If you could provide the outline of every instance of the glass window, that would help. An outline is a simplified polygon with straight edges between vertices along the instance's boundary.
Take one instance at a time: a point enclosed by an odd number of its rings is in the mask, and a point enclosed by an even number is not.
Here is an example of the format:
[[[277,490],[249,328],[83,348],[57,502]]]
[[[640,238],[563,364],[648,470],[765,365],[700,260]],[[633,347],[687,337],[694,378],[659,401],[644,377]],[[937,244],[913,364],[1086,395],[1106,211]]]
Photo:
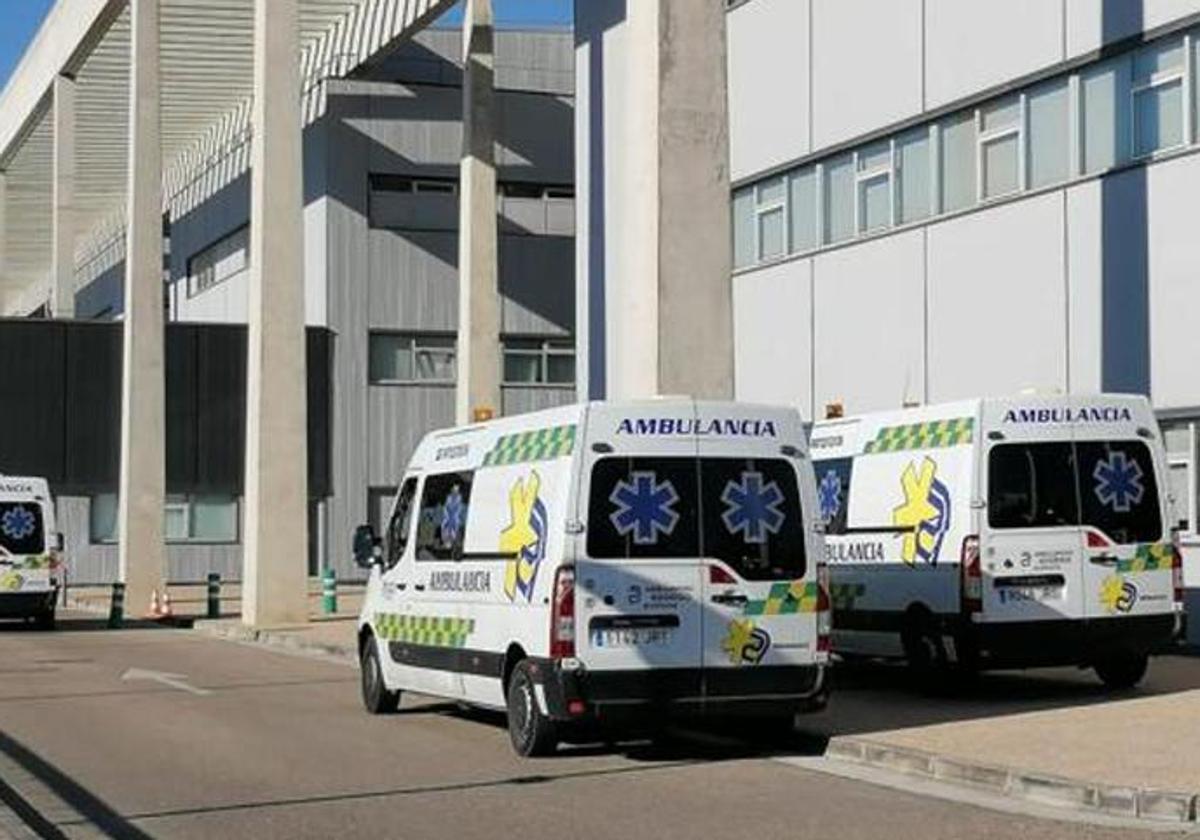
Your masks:
[[[1163,538],[1163,526],[1153,460],[1147,446],[1139,441],[1093,442],[1081,442],[1077,445],[1078,455],[1082,524],[1094,527],[1119,544],[1155,542]]]
[[[927,127],[922,128],[899,137],[896,142],[897,172],[897,188],[899,192],[899,222],[906,223],[920,220],[930,216],[931,177],[929,131]]]
[[[783,459],[704,458],[636,458],[612,457],[597,461],[592,472],[587,535],[587,552],[594,558],[656,557],[714,557],[728,563],[745,579],[772,580],[803,577],[805,569],[804,532],[794,468]],[[700,523],[699,509],[716,512]]]
[[[1173,498],[1172,526],[1186,532],[1190,531],[1190,512],[1191,488],[1190,477],[1191,473],[1188,462],[1184,461],[1171,462],[1169,470],[1171,494]]]
[[[967,112],[947,119],[941,123],[941,203],[943,212],[951,212],[968,207],[976,202],[976,158],[974,113]]]
[[[733,226],[734,264],[736,268],[743,268],[755,263],[755,243],[754,191],[752,187],[747,187],[734,192],[732,212]]]
[[[416,559],[421,560],[451,560],[461,556],[467,523],[473,472],[433,474],[426,478],[422,492],[416,542]]]
[[[1092,174],[1125,162],[1129,157],[1130,118],[1128,108],[1123,104],[1129,102],[1131,79],[1131,60],[1127,55],[1104,63],[1081,74],[1081,103],[1083,127],[1083,160],[1085,173]]]
[[[505,384],[573,384],[575,380],[575,349],[572,341],[557,339],[547,340],[534,338],[530,339],[506,338],[503,342],[503,380]]]
[[[989,522],[993,528],[1040,528],[1084,525],[1094,527],[1119,544],[1154,542],[1163,538],[1158,492],[1150,450],[1140,441],[1087,441],[1076,444],[1061,442],[998,445],[989,453]]]
[[[385,559],[387,568],[392,568],[401,558],[407,545],[411,529],[413,505],[416,493],[417,479],[409,478],[404,483],[398,495],[394,511],[389,521],[386,538]]]
[[[838,458],[813,463],[817,485],[817,497],[821,519],[825,525],[826,533],[834,535],[846,533],[848,514],[848,507],[853,458]]]
[[[1133,67],[1134,154],[1138,156],[1149,155],[1159,150],[1181,145],[1184,140],[1183,75],[1184,67],[1182,38],[1173,38],[1141,49],[1134,54]]]
[[[989,455],[988,521],[992,528],[1003,529],[1040,528],[1076,526],[1079,520],[1076,485],[1072,478],[1076,474],[1074,448],[1070,442],[1005,444],[994,447]]]
[[[817,180],[815,168],[809,167],[791,174],[789,180],[790,252],[798,252],[810,250],[818,246],[817,214]]]
[[[1014,96],[980,108],[980,121],[982,132],[980,138],[980,156],[982,197],[986,199],[1008,194],[1020,190],[1020,100]]]
[[[786,221],[786,191],[784,178],[779,177],[768,180],[757,186],[757,213],[758,259],[765,260],[780,257],[785,253],[787,232]]]
[[[188,296],[193,297],[248,268],[249,262],[249,228],[245,226],[210,245],[193,255],[188,261]]]
[[[0,502],[0,556],[11,555],[41,555],[45,549],[43,514],[41,505],[35,502],[15,501]]]
[[[826,162],[824,166],[825,236],[825,243],[834,243],[850,238],[854,233],[855,213],[854,200],[855,184],[853,159],[852,155],[845,155]]]
[[[1035,188],[1066,180],[1069,176],[1070,156],[1069,89],[1067,80],[1062,79],[1034,88],[1028,95],[1027,102],[1029,125],[1029,171],[1030,187]]]
[[[1193,32],[1191,40],[1193,56],[1192,61],[1193,76],[1191,88],[1192,92],[1193,138],[1200,139],[1200,29]]]
[[[887,140],[864,148],[857,153],[858,227],[860,234],[889,227],[891,223],[891,144]]]
[[[236,496],[222,494],[172,495],[167,497],[164,507],[164,540],[169,543],[188,543],[233,544],[239,542],[239,503]],[[90,500],[89,523],[90,540],[94,543],[110,543],[118,541],[118,496],[114,493],[93,495]]]
[[[368,367],[369,381],[374,384],[429,382],[449,383],[455,381],[455,340],[453,336],[418,334],[386,333],[372,333],[369,337],[369,362]]]

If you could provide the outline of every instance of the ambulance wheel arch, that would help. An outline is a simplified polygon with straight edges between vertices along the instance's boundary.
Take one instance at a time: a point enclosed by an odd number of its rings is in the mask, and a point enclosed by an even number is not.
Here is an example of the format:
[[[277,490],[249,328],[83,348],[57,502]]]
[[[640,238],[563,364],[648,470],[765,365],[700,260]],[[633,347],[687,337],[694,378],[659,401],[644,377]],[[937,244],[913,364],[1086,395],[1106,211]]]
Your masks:
[[[507,697],[511,678],[518,664],[523,660],[527,658],[527,654],[521,646],[514,642],[509,645],[506,652],[501,675],[501,683],[504,696]]]

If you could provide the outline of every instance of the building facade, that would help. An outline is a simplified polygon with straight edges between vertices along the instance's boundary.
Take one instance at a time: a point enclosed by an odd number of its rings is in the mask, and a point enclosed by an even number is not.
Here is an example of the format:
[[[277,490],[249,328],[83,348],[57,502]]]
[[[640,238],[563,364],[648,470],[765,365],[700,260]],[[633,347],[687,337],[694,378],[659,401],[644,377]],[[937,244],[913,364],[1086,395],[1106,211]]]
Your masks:
[[[1156,0],[906,0],[883,4],[860,0],[748,0],[730,6],[728,23],[737,393],[741,399],[789,402],[814,417],[839,400],[848,413],[1026,390],[1083,394],[1103,390],[1148,394],[1166,431],[1178,525],[1194,535],[1197,507],[1195,470],[1200,397],[1194,362],[1200,355],[1200,337],[1193,327],[1200,305],[1200,242],[1191,232],[1200,202],[1200,2]]]
[[[323,79],[323,112],[304,129],[304,274],[307,324],[330,332],[329,495],[313,500],[310,516],[310,572],[331,564],[343,578],[359,576],[349,551],[352,530],[362,522],[380,523],[408,457],[424,432],[454,423],[455,337],[458,321],[458,176],[461,153],[461,32],[431,28],[356,69],[351,77]],[[500,30],[496,36],[496,117],[500,288],[503,310],[503,412],[512,413],[570,402],[575,399],[574,322],[573,54],[571,36],[565,32]],[[249,245],[249,138],[242,132],[224,139],[168,199],[164,226],[165,304],[170,322],[239,324],[246,322]],[[204,545],[213,570],[235,579],[240,573],[240,499],[235,491],[169,497],[166,527],[172,579],[198,577],[195,545]],[[109,580],[116,499],[111,491],[59,502],[72,512],[68,546],[77,582]],[[76,316],[83,320],[121,317],[124,237],[120,233],[98,244],[77,267]]]

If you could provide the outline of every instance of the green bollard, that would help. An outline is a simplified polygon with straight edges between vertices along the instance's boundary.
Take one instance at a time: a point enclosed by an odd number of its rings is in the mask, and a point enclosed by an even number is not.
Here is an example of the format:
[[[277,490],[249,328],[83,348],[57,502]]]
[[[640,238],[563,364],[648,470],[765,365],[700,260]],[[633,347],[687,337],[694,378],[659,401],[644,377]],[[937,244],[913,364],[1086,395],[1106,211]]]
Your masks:
[[[337,612],[337,586],[336,571],[331,567],[327,567],[322,576],[322,606],[324,614],[332,614]]]
[[[207,618],[212,619],[216,619],[220,617],[220,589],[221,585],[219,573],[211,572],[207,574]]]
[[[118,629],[123,626],[124,616],[124,608],[125,586],[124,582],[114,582],[112,586],[112,591],[109,616],[107,626],[112,629]]]

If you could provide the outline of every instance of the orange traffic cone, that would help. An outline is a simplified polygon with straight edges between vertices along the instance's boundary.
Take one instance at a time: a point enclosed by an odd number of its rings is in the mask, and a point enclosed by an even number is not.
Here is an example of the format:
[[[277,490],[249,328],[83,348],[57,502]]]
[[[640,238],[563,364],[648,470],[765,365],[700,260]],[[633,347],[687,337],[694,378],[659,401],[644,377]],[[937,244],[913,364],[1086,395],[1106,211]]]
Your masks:
[[[173,612],[170,600],[169,591],[165,586],[164,588],[160,612],[159,613],[159,618],[169,618],[173,617]]]

